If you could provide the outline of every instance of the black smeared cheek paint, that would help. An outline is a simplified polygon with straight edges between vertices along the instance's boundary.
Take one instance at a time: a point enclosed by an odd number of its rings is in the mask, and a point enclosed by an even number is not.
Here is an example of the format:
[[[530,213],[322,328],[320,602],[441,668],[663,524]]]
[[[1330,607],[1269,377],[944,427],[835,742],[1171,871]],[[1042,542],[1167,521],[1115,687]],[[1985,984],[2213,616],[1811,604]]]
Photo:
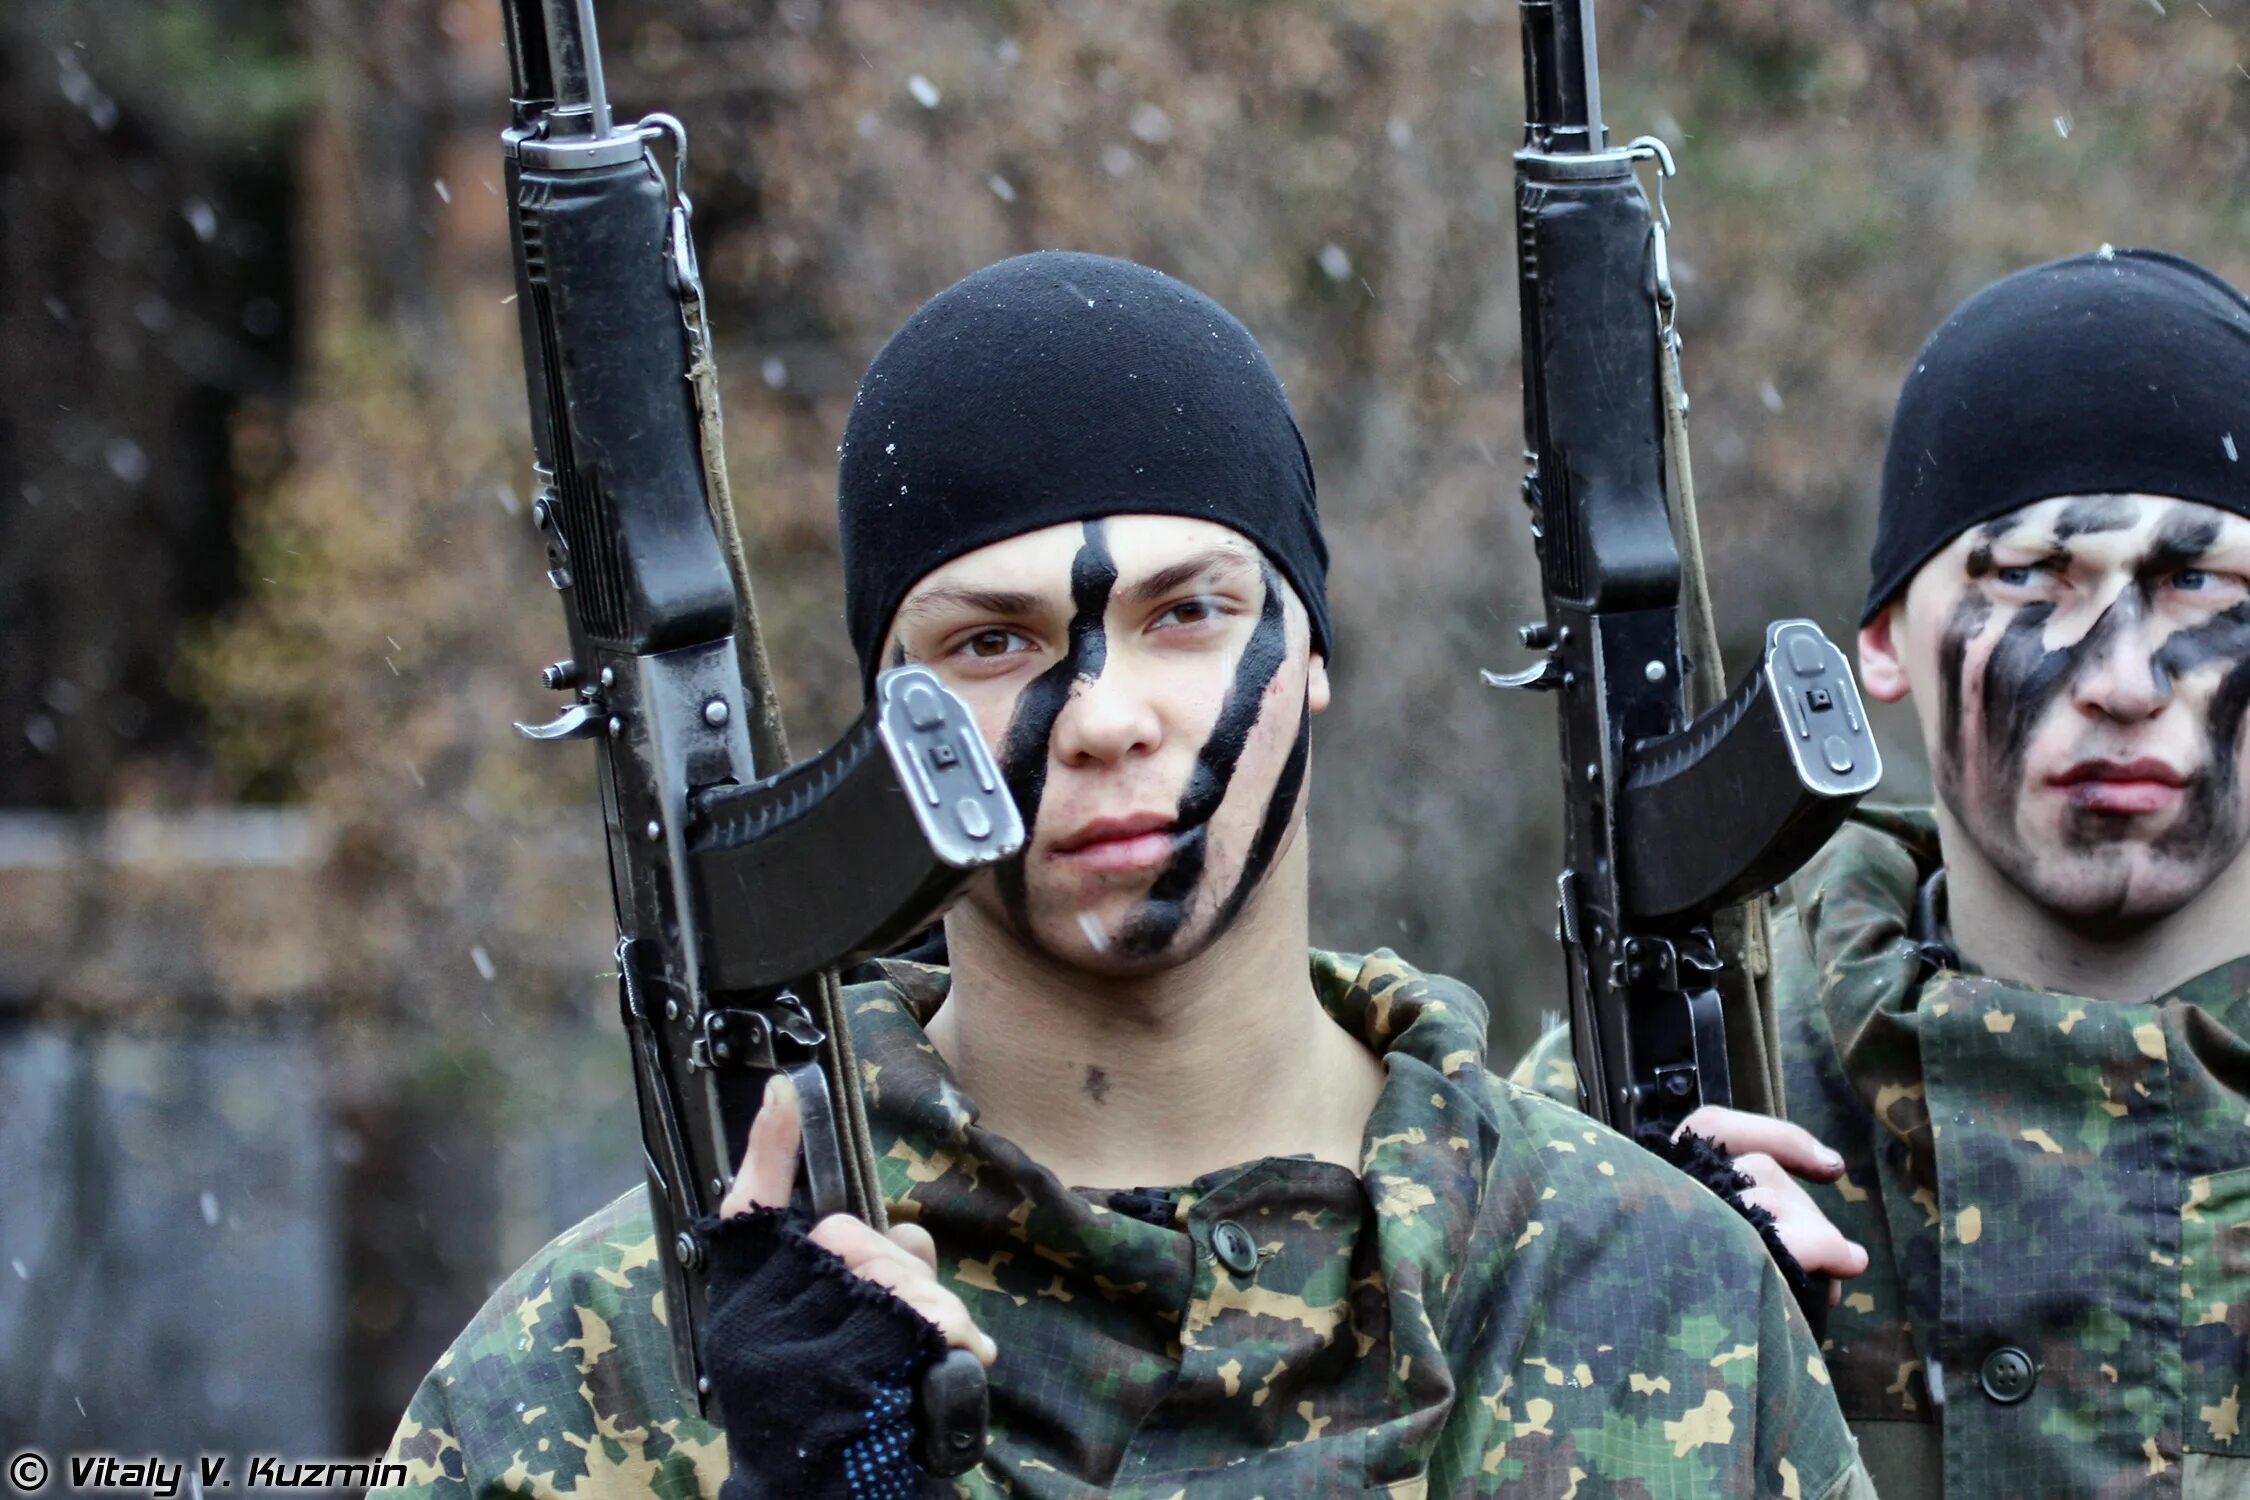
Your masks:
[[[1962,721],[1967,648],[1987,624],[1993,608],[1988,596],[1974,589],[1959,601],[1940,640],[1940,681],[1942,774],[1957,782],[1964,750]]]
[[[2118,635],[2133,628],[2146,611],[2147,599],[2138,587],[2128,587],[2114,600],[2082,638],[2068,646],[2048,651],[2043,644],[2044,629],[2054,610],[2050,602],[2027,606],[2011,621],[1986,668],[1984,736],[1992,795],[2011,800],[2021,781],[2023,760],[2032,733],[2052,702],[2088,663],[2101,659]]]
[[[1209,737],[1199,751],[1176,814],[1174,853],[1151,885],[1149,895],[1119,936],[1119,948],[1130,957],[1147,957],[1167,947],[1185,922],[1193,893],[1201,881],[1208,852],[1208,823],[1221,804],[1261,712],[1264,695],[1287,655],[1286,626],[1279,579],[1270,566],[1261,568],[1264,594],[1258,620],[1236,665],[1235,676]]]
[[[903,642],[895,642],[889,665],[894,669],[908,664],[909,657]]]
[[[2217,519],[2203,520],[2177,511],[2167,516],[2135,570],[2135,587],[2145,607],[2154,611],[2156,594],[2168,577],[2199,562],[2217,542],[2221,527]],[[2172,651],[2170,639],[2151,656],[2150,669],[2157,690],[2168,693],[2180,668],[2173,664],[2180,654]],[[2194,653],[2197,631],[2177,633],[2173,639],[2187,638],[2179,652]]]
[[[1098,679],[1106,663],[1105,614],[1117,574],[1101,521],[1083,522],[1084,540],[1072,563],[1071,588],[1074,609],[1065,655],[1027,685],[1019,699],[1000,748],[999,759],[1003,777],[1019,809],[1025,832],[1024,851],[999,867],[995,875],[1004,906],[1019,930],[1027,929],[1028,915],[1025,866],[1032,843],[1046,778],[1053,730],[1076,682]]]
[[[2170,858],[2197,861],[2220,849],[2238,831],[2244,808],[2239,753],[2250,712],[2250,602],[2243,603],[2194,628],[2178,631],[2157,650],[2153,666],[2171,679],[2217,661],[2227,664],[2214,692],[2207,723],[2211,760],[2205,775],[2195,781],[2181,819],[2157,842],[2157,852]]]

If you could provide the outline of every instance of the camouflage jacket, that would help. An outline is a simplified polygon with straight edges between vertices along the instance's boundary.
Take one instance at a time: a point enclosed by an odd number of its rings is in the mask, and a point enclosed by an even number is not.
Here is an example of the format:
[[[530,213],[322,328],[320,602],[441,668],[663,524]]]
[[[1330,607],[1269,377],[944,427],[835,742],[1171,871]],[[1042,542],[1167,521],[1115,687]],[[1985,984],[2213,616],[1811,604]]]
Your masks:
[[[1796,909],[1775,921],[1776,984],[1789,1115],[1846,1156],[1844,1180],[1810,1190],[1819,1207],[1872,1256],[1831,1316],[1824,1347],[1841,1402],[1882,1491],[1975,1500],[2036,1496],[2250,1496],[2250,1437],[2241,1416],[2250,1358],[2250,956],[2209,971],[2149,1005],[2107,1002],[2030,989],[1926,957],[1912,929],[1918,890],[1940,864],[1934,822],[1924,813],[1863,811],[1795,881]],[[1567,1042],[1547,1038],[1516,1074],[1550,1090],[1570,1080]]]
[[[1313,955],[1315,986],[1334,1017],[1385,1057],[1388,1079],[1365,1132],[1361,1172],[1304,1158],[1267,1158],[1196,1180],[1152,1223],[1117,1193],[1068,1189],[979,1120],[919,1027],[945,995],[945,971],[893,963],[888,981],[848,991],[884,1184],[893,1213],[933,1232],[943,1277],[997,1342],[991,1452],[958,1487],[964,1496],[1288,1497],[1372,1493],[1400,1496],[1866,1496],[1869,1492],[1812,1341],[1753,1233],[1703,1190],[1575,1113],[1505,1084],[1483,1068],[1483,1004],[1472,992],[1379,953],[1364,960]],[[714,1496],[727,1468],[724,1439],[683,1400],[670,1365],[651,1217],[638,1187],[552,1243],[498,1290],[422,1384],[390,1447],[411,1476],[397,1496]],[[1250,1229],[1258,1263],[1239,1275],[1216,1259],[1212,1234],[1228,1222]]]

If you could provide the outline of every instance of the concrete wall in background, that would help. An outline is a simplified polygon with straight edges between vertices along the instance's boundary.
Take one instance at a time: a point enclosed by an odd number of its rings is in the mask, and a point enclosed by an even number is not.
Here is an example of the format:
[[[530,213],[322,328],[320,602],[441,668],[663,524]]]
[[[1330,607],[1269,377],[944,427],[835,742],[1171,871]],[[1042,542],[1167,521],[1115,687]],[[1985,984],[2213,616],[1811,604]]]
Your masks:
[[[343,1308],[339,1175],[317,1042],[309,1036],[190,1035],[141,1040],[35,1023],[0,1032],[0,1182],[7,1184],[0,1245],[0,1446],[37,1445],[50,1455],[95,1449],[179,1456],[215,1447],[326,1457],[340,1452]]]
[[[444,1030],[355,1023],[331,1004],[324,932],[349,915],[319,912],[310,894],[331,845],[315,819],[277,809],[214,809],[188,816],[0,814],[0,1449],[166,1455],[273,1453],[299,1458],[363,1457],[384,1445],[415,1384],[501,1278],[545,1240],[641,1180],[639,1145],[624,1038],[601,1003],[584,1006],[585,1019],[512,1026],[480,997],[473,967]],[[603,994],[593,976],[551,982]],[[280,922],[235,921],[254,912],[281,914]]]

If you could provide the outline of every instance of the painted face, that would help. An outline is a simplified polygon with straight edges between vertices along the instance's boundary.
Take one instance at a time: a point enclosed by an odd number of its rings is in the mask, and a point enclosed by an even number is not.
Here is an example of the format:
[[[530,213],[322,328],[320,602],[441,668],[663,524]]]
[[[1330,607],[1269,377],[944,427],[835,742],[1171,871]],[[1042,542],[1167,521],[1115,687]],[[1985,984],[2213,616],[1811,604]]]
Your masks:
[[[2093,927],[2135,927],[2177,911],[2242,859],[2250,835],[2243,785],[2250,766],[2250,520],[2200,503],[2143,495],[2095,495],[2044,500],[1972,529],[1922,567],[1889,622],[1863,634],[1863,664],[1883,677],[1882,646],[1918,692],[1925,738],[1945,808],[1983,857],[2039,904]]]
[[[1169,967],[1200,951],[1236,922],[1300,827],[1311,715],[1326,706],[1328,686],[1302,604],[1253,543],[1220,524],[1178,517],[1122,516],[1044,528],[963,555],[923,577],[900,604],[888,641],[892,661],[916,660],[935,669],[972,709],[1026,820],[1026,852],[972,889],[969,900],[1033,945],[1084,968],[1121,973]]]

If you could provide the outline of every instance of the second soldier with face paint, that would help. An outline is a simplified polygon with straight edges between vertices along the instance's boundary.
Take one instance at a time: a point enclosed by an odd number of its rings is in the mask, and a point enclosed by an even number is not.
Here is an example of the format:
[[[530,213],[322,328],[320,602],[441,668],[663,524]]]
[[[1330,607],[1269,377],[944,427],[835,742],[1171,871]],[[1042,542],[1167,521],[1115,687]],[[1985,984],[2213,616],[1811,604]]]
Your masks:
[[[1811,1340],[1756,1234],[1713,1196],[1575,1113],[1502,1083],[1484,1069],[1484,1008],[1476,994],[1381,951],[1361,957],[1308,949],[1306,817],[1334,642],[1309,461],[1277,379],[1248,332],[1193,289],[1134,264],[1072,253],[1025,256],[972,275],[926,304],[876,357],[843,446],[841,515],[848,614],[863,672],[910,660],[931,667],[969,704],[1025,817],[1023,855],[946,918],[944,964],[882,964],[878,977],[847,992],[889,1209],[900,1226],[886,1239],[847,1219],[800,1236],[867,1293],[835,1328],[774,1356],[760,1390],[727,1390],[733,1496],[920,1493],[899,1442],[901,1371],[883,1366],[902,1346],[864,1320],[878,1304],[895,1327],[994,1356],[990,1371],[993,1447],[960,1491],[973,1496],[1866,1495],[1863,1476]],[[423,1387],[394,1451],[425,1456],[430,1494],[476,1490],[560,1462],[580,1493],[622,1452],[667,1494],[711,1493],[730,1469],[729,1450],[672,1383],[653,1268],[631,1248],[651,1234],[642,1189],[560,1239],[505,1287]],[[743,1205],[786,1199],[790,1113],[768,1100],[736,1191]],[[812,1305],[773,1265],[754,1283],[777,1306]]]
[[[1798,878],[1776,932],[1779,1014],[1790,1120],[1842,1152],[1845,1175],[1810,1194],[1836,1227],[1872,1252],[1828,1322],[1827,1365],[1882,1493],[1966,1500],[2132,1494],[2193,1500],[2250,1493],[2250,946],[2250,300],[2201,268],[2157,251],[2105,251],[2017,273],[1971,298],[1932,335],[1909,376],[1894,420],[1859,659],[1870,696],[1914,701],[1937,795],[1932,810],[1863,811]],[[1548,1040],[1518,1076],[1568,1082],[1567,1050]]]

